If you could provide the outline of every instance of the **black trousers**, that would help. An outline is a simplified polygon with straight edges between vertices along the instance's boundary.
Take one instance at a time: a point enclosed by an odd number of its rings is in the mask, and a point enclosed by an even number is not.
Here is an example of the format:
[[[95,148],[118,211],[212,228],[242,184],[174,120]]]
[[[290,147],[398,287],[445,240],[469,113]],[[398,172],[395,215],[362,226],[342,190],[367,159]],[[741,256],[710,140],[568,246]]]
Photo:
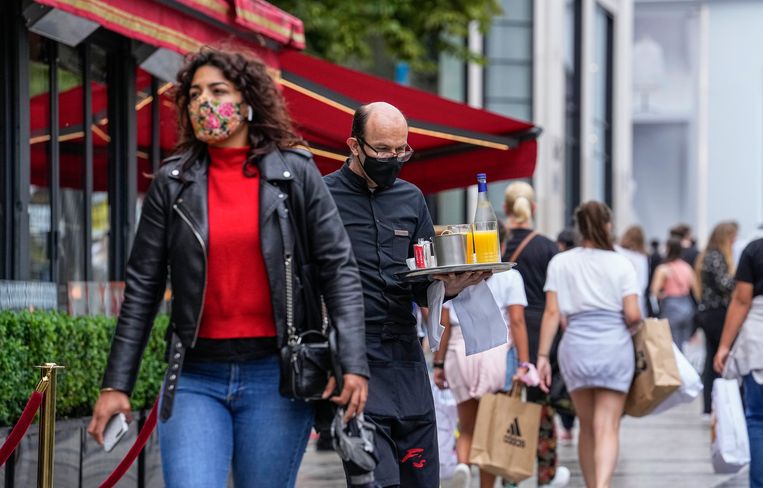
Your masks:
[[[429,377],[423,353],[414,327],[389,324],[384,326],[367,326],[366,334],[367,352],[370,370],[369,394],[364,417],[376,426],[375,449],[379,461],[374,474],[376,483],[382,487],[408,487],[437,488],[439,484],[439,460],[435,412]]]
[[[713,360],[718,350],[726,314],[727,308],[722,308],[698,312],[697,320],[699,326],[704,332],[706,339],[706,358],[702,376],[704,389],[703,393],[704,405],[704,413],[711,413],[712,405],[712,393],[713,381],[720,376],[713,370]]]

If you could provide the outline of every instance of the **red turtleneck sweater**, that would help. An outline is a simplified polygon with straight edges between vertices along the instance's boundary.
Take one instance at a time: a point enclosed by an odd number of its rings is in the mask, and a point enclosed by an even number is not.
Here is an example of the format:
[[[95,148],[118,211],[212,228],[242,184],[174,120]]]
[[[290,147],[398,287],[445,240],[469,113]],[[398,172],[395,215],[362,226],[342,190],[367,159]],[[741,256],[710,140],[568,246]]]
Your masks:
[[[254,177],[246,177],[243,172],[243,165],[249,148],[217,148],[209,146],[210,162],[208,176],[208,215],[209,227],[207,285],[199,337],[213,339],[257,338],[272,337],[276,335],[267,273],[260,243],[259,212],[259,173]]]

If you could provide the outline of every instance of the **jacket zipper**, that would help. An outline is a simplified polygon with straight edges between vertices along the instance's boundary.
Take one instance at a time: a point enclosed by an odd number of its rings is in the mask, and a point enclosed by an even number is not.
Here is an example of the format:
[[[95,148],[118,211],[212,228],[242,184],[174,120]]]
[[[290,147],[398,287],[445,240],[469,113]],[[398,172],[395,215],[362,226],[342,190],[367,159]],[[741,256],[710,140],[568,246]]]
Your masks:
[[[177,204],[173,204],[173,208],[185,223],[189,226],[202,248],[204,257],[204,283],[203,292],[201,300],[201,306],[198,315],[193,339],[190,347],[194,347],[196,344],[200,328],[200,324],[202,316],[205,300],[207,286],[208,262],[206,246],[200,234],[193,225],[190,220],[180,209]]]

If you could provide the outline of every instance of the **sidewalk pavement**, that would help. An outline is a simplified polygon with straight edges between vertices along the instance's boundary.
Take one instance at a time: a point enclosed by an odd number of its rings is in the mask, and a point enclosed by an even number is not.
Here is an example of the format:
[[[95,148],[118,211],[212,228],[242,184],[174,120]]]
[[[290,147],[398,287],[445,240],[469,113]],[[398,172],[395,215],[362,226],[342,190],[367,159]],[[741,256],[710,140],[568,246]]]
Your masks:
[[[710,431],[709,420],[701,418],[701,399],[692,404],[681,406],[657,416],[650,416],[638,419],[626,417],[623,422],[621,432],[621,449],[618,466],[613,482],[613,488],[709,488],[713,487],[732,488],[748,487],[747,469],[735,475],[715,475],[710,462]],[[338,456],[332,452],[315,452],[314,441],[311,440],[301,467],[297,484],[301,488],[336,488],[345,486],[344,477]],[[568,467],[573,474],[569,487],[584,487],[575,445],[559,445],[560,464]],[[521,483],[520,488],[536,488],[535,480],[531,479]],[[475,469],[471,487],[479,487]],[[448,488],[447,480],[443,480],[442,487]]]

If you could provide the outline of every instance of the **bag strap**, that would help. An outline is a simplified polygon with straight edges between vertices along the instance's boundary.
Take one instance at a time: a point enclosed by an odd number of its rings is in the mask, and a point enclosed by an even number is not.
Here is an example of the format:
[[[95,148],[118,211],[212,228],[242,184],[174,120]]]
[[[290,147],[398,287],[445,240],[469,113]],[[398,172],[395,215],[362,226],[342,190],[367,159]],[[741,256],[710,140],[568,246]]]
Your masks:
[[[519,257],[529,243],[531,241],[540,234],[536,231],[534,231],[529,234],[522,240],[517,248],[514,252],[509,258],[509,262],[516,262]]]
[[[290,225],[290,219],[288,210],[282,200],[277,210],[279,227],[280,232],[284,249],[285,286],[286,302],[287,343],[291,345],[296,344],[298,340],[294,323],[293,286],[293,261],[294,241],[292,233],[287,229],[287,225]]]
[[[521,399],[523,390],[524,389],[524,385],[521,381],[517,380],[513,380],[511,389],[508,393],[510,397],[515,398]]]
[[[293,294],[293,282],[294,274],[293,266],[295,253],[299,263],[304,265],[307,261],[303,239],[295,240],[294,235],[301,235],[293,218],[293,209],[290,213],[288,202],[290,198],[282,199],[279,209],[279,226],[284,247],[284,261],[287,279],[286,287],[287,301],[287,333],[289,341],[298,342],[298,335],[294,325]],[[326,335],[330,325],[329,315],[323,295],[319,294],[321,317],[321,334]],[[290,197],[290,192],[284,187],[287,185],[279,185],[280,191]]]

